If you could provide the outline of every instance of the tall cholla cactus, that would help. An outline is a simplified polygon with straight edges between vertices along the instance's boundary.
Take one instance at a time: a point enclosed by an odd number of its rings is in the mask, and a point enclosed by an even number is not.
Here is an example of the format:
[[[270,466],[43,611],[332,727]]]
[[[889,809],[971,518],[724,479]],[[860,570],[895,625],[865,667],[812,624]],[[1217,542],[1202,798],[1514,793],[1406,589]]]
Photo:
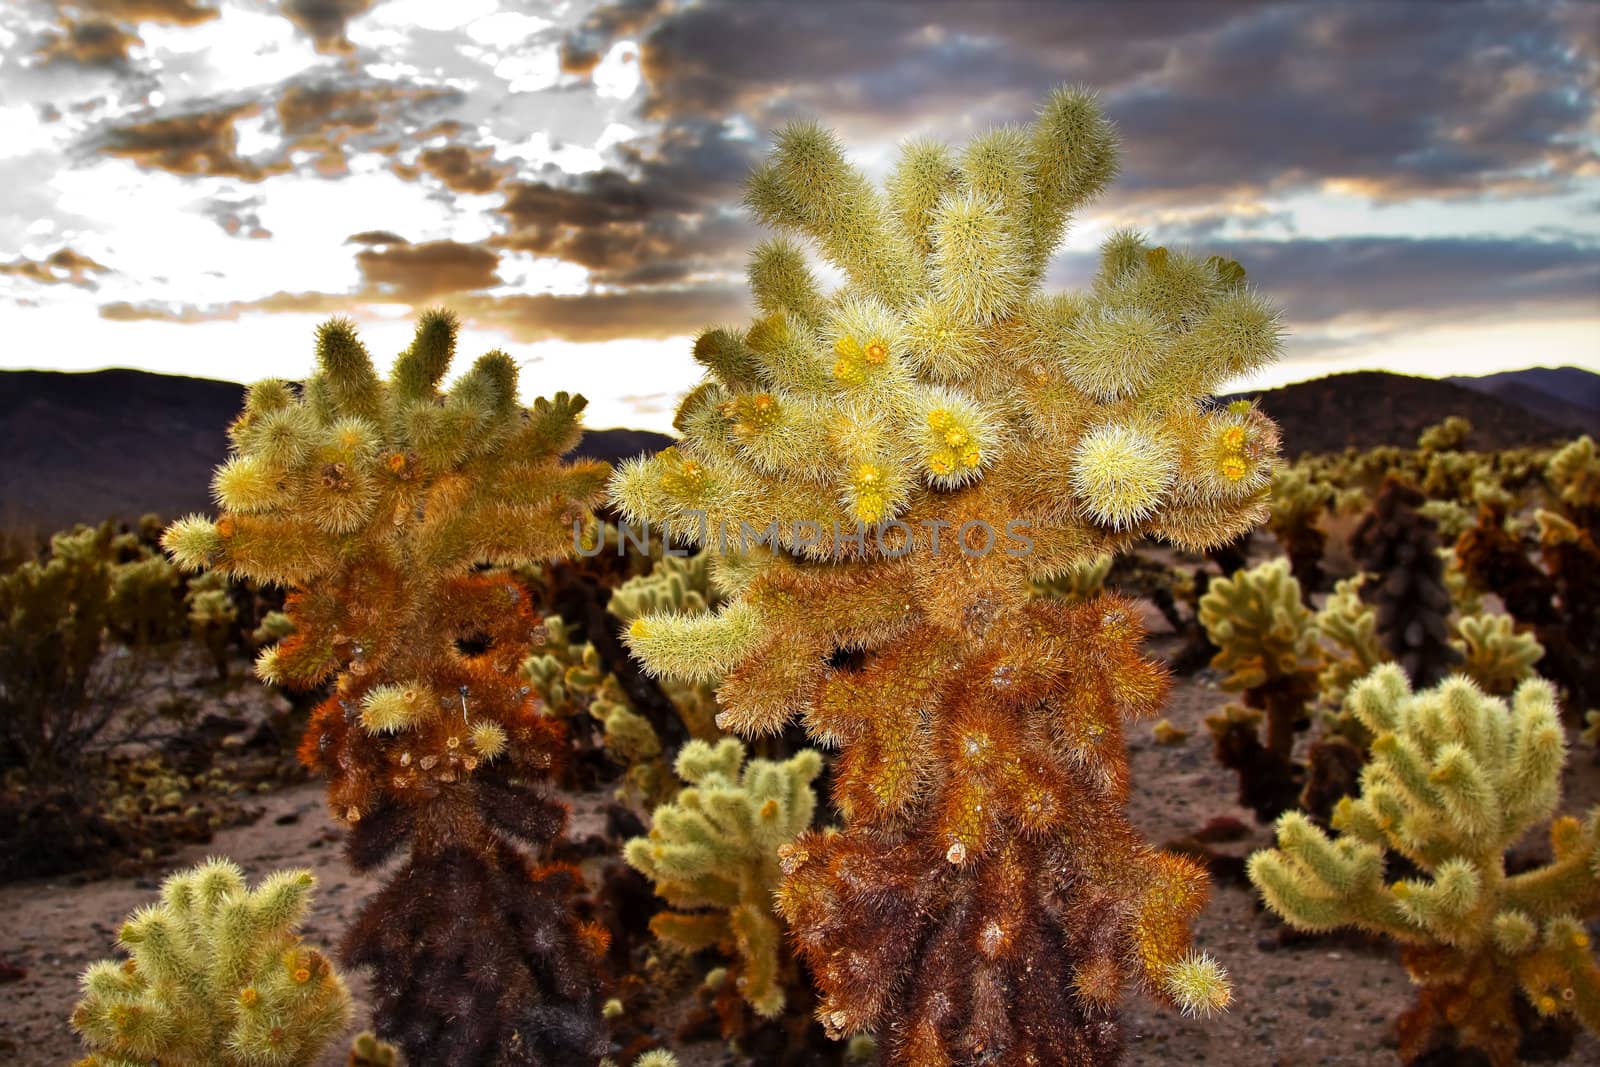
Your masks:
[[[1377,630],[1391,656],[1421,685],[1438,684],[1461,658],[1449,643],[1448,619],[1452,609],[1435,530],[1419,510],[1424,498],[1416,488],[1392,476],[1386,478],[1369,512],[1351,534],[1350,549],[1363,570],[1375,576],[1361,587],[1362,596],[1377,610]]]
[[[1296,730],[1308,724],[1307,707],[1316,694],[1321,659],[1313,614],[1303,605],[1301,588],[1287,559],[1280,558],[1211,582],[1199,605],[1199,618],[1212,642],[1220,648],[1211,665],[1224,673],[1221,684],[1225,690],[1244,693],[1244,707],[1232,706],[1206,719],[1219,761],[1239,775],[1239,803],[1252,808],[1264,822],[1297,803],[1305,773],[1292,759]]]
[[[582,399],[560,394],[525,411],[518,402],[516,365],[503,352],[485,354],[444,396],[437,390],[455,351],[456,320],[445,312],[427,313],[387,381],[380,380],[348,321],[333,319],[317,333],[318,372],[298,392],[279,380],[251,386],[243,413],[229,430],[235,452],[215,476],[219,519],[187,518],[169,529],[163,541],[180,564],[290,586],[286,610],[295,631],[260,656],[256,671],[268,681],[309,687],[335,675],[335,691],[315,712],[300,751],[305,764],[329,777],[329,806],[350,829],[348,856],[359,869],[375,868],[410,842],[410,857],[360,913],[344,944],[348,961],[376,967],[377,1028],[415,1063],[474,1062],[488,1050],[511,1050],[525,1063],[569,1063],[599,1048],[596,933],[575,919],[569,905],[580,880],[568,868],[534,865],[512,842],[543,849],[564,829],[565,808],[548,794],[547,778],[566,750],[563,730],[516,674],[537,622],[515,580],[477,564],[518,565],[562,554],[609,470],[603,463],[564,464],[559,457],[576,442]]]
[[[215,858],[195,868],[172,875],[163,884],[160,903],[137,910],[122,927],[118,942],[131,953],[127,960],[95,962],[81,977],[84,992],[71,1021],[93,1051],[80,1067],[139,1067],[151,1063],[181,1067],[299,1067],[316,1062],[323,1047],[347,1025],[352,1001],[342,979],[320,952],[304,946],[296,932],[308,909],[314,880],[308,870],[279,871],[249,891],[237,866]]]
[[[737,739],[725,738],[715,746],[692,740],[681,750],[674,768],[687,785],[672,803],[655,809],[650,835],[627,842],[626,861],[653,881],[657,892],[675,910],[659,913],[650,923],[657,937],[690,953],[716,944],[738,953],[735,987],[757,1013],[770,1019],[781,1012],[785,1003],[786,957],[782,930],[773,913],[773,895],[780,880],[779,849],[809,827],[816,799],[810,784],[822,770],[820,754],[805,748],[783,763],[752,759],[740,774],[746,751]]]
[[[1332,821],[1340,836],[1332,840],[1298,812],[1286,813],[1278,823],[1278,848],[1252,855],[1248,874],[1271,908],[1296,927],[1315,931],[1354,925],[1392,937],[1403,946],[1402,959],[1422,993],[1401,1019],[1401,1054],[1408,1062],[1449,1041],[1482,1049],[1496,1065],[1515,1063],[1520,1030],[1513,1002],[1519,990],[1542,1016],[1570,1012],[1589,1028],[1600,1032],[1600,973],[1581,922],[1600,913],[1600,807],[1582,823],[1571,817],[1556,818],[1549,830],[1554,859],[1544,866],[1508,876],[1503,854],[1556,807],[1566,747],[1551,686],[1540,679],[1523,682],[1507,706],[1459,676],[1415,695],[1399,665],[1380,666],[1350,693],[1349,708],[1375,736],[1359,799],[1340,801]],[[1386,882],[1385,852],[1402,855],[1422,872],[1422,877]]]
[[[1106,1062],[1120,1045],[1114,1007],[1130,984],[1190,1011],[1212,1010],[1229,999],[1221,969],[1191,948],[1188,927],[1209,892],[1199,867],[1142,842],[1122,814],[1128,785],[1121,720],[1154,714],[1168,685],[1163,669],[1140,658],[1138,612],[1116,597],[1075,605],[1030,597],[1031,584],[1152,534],[1196,550],[1228,541],[1263,518],[1277,433],[1248,403],[1218,408],[1203,399],[1224,380],[1274,359],[1280,334],[1275,311],[1246,285],[1238,263],[1149,247],[1132,232],[1110,238],[1090,292],[1045,294],[1038,285],[1071,211],[1097,194],[1116,169],[1114,131],[1088,92],[1059,89],[1031,127],[994,129],[959,150],[925,140],[908,144],[881,195],[819,126],[792,124],[748,183],[748,199],[761,221],[802,234],[844,273],[845,284],[825,296],[798,246],[780,236],[754,250],[749,277],[760,316],[748,330],[712,329],[694,347],[708,374],[677,411],[682,444],[619,470],[612,498],[630,519],[670,523],[672,534],[715,550],[758,533],[787,551],[762,555],[713,615],[649,614],[630,625],[629,645],[654,672],[694,679],[722,676],[720,725],[749,737],[773,732],[798,715],[816,740],[839,747],[833,798],[848,823],[840,833],[803,835],[787,852],[779,904],[823,994],[818,1016],[834,1036],[875,1029],[889,1064]]]

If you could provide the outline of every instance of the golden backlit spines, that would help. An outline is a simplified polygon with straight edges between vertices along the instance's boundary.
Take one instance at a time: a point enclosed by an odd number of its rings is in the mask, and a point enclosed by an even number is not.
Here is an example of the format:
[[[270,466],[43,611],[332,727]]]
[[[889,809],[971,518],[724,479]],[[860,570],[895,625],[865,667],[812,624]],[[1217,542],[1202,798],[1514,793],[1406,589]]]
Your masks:
[[[696,344],[708,376],[679,409],[680,443],[657,458],[626,465],[613,482],[613,498],[629,518],[683,525],[699,509],[709,521],[687,538],[722,553],[724,525],[775,526],[780,549],[742,578],[732,601],[751,613],[696,622],[644,616],[629,643],[653,670],[693,673],[716,661],[722,728],[757,737],[798,718],[815,739],[837,747],[833,798],[847,821],[841,830],[803,835],[784,854],[779,904],[823,994],[818,1016],[835,1035],[875,1028],[890,1064],[1101,1063],[1116,1053],[1111,1011],[1130,986],[1186,1011],[1216,1010],[1228,995],[1220,968],[1191,950],[1187,929],[1205,894],[1200,869],[1145,846],[1120,811],[1128,790],[1123,721],[1154,714],[1168,688],[1164,671],[1140,657],[1137,613],[1114,598],[1073,605],[1034,599],[1031,583],[1155,533],[1192,548],[1222,543],[1261,519],[1277,440],[1269,422],[1250,407],[1216,409],[1207,394],[1276,351],[1279,329],[1270,309],[1246,290],[1239,265],[1117,235],[1104,246],[1101,273],[1085,292],[1049,294],[1039,284],[1068,217],[1115,173],[1114,132],[1088,92],[1057,91],[1032,126],[984,133],[963,150],[921,141],[904,148],[882,199],[846,161],[837,140],[810,123],[783,130],[771,160],[751,177],[748,199],[762,221],[806,236],[848,279],[835,294],[820,293],[794,245],[763,246],[751,266],[759,318],[742,337],[726,330]]]
[[[1270,907],[1300,929],[1330,929],[1351,924],[1386,935],[1402,944],[1402,959],[1421,992],[1400,1021],[1401,1055],[1414,1059],[1445,1034],[1463,1046],[1477,1046],[1495,1063],[1514,1063],[1522,1026],[1514,1001],[1520,994],[1542,1014],[1572,1013],[1590,1029],[1600,1024],[1600,971],[1580,922],[1600,912],[1600,808],[1581,821],[1567,816],[1551,820],[1549,864],[1508,874],[1504,854],[1528,829],[1548,818],[1559,797],[1565,739],[1551,686],[1539,679],[1521,683],[1509,703],[1486,695],[1461,676],[1417,693],[1397,665],[1379,665],[1350,692],[1346,707],[1375,736],[1358,797],[1342,799],[1333,814],[1334,837],[1295,811],[1279,819],[1277,849],[1253,854],[1247,873]],[[1404,855],[1419,876],[1385,881],[1385,852]]]
[[[328,779],[328,806],[349,828],[353,862],[370,868],[402,848],[409,853],[404,870],[363,909],[347,942],[358,962],[379,967],[379,1026],[398,1032],[394,1014],[470,1014],[473,1029],[507,1040],[530,1005],[566,1001],[584,1019],[596,963],[568,906],[567,875],[531,864],[508,839],[541,845],[560,831],[563,814],[534,785],[558,764],[565,746],[560,724],[539,715],[538,699],[519,686],[515,668],[535,629],[526,594],[504,573],[484,572],[480,565],[526,564],[569,552],[610,472],[606,464],[560,460],[576,442],[584,399],[561,393],[521,406],[515,364],[502,352],[487,353],[441,394],[458,324],[448,313],[429,313],[387,379],[379,376],[349,321],[333,320],[317,331],[317,371],[298,391],[277,381],[253,387],[230,433],[235,452],[214,482],[221,515],[176,523],[163,539],[179,562],[291,587],[285,608],[295,630],[262,656],[257,673],[272,681],[310,687],[333,679],[332,691],[314,712],[299,755]],[[418,937],[393,938],[391,928],[424,930],[462,921],[449,901],[465,893],[496,902],[470,920],[485,930],[471,950],[521,984],[518,996],[463,1003],[415,980]],[[462,1032],[423,1025],[406,1051],[420,1062],[451,1061]],[[597,1037],[580,1024],[565,1041],[581,1059]],[[541,924],[543,950],[504,932]],[[541,917],[514,918],[543,893]],[[403,886],[429,884],[428,895]]]
[[[1072,482],[1086,514],[1102,525],[1117,529],[1132,528],[1157,512],[1176,478],[1178,453],[1174,443],[1152,427],[1111,421],[1082,436],[1073,455]]]
[[[1015,517],[1052,524],[1084,516],[1116,533],[1170,533],[1186,546],[1216,543],[1256,519],[1259,490],[1275,441],[1259,431],[1236,443],[1208,420],[1168,421],[1232,374],[1257,366],[1278,348],[1276,314],[1243,286],[1241,269],[1230,261],[1148,246],[1137,234],[1121,233],[1106,244],[1104,268],[1088,293],[1046,295],[1038,287],[1039,250],[1053,248],[1069,210],[1099,189],[1115,167],[1111,130],[1086,92],[1062,90],[1031,129],[1005,128],[980,136],[962,153],[925,143],[908,147],[891,181],[887,211],[829,134],[808,123],[785,129],[770,164],[752,177],[750,199],[763,219],[807,236],[852,279],[834,295],[821,294],[799,248],[779,237],[752,257],[752,287],[763,314],[743,337],[730,330],[711,330],[696,342],[696,355],[713,375],[683,405],[681,451],[720,474],[725,492],[711,507],[732,515],[778,511],[793,476],[825,482],[836,489],[836,505],[817,517],[825,528],[924,513],[918,499],[957,491],[979,478],[1003,477],[1009,467],[1059,470]],[[936,446],[923,387],[957,387],[995,444]],[[922,446],[883,456],[850,440],[815,413],[831,404],[854,405],[896,437],[923,437]],[[1139,435],[1112,456],[1101,455],[1112,426]],[[1156,453],[1173,453],[1191,476],[1170,493],[1173,471]],[[805,555],[833,555],[839,541],[826,537],[821,545],[785,544]],[[1092,460],[1084,467],[1055,459],[1073,455]],[[1142,463],[1094,463],[1132,455]]]

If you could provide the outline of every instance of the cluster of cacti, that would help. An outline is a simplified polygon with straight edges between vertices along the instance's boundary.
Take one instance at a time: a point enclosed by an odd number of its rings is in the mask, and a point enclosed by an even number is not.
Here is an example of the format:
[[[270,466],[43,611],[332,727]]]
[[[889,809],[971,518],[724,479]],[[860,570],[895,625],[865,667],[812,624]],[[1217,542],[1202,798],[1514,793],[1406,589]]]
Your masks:
[[[1476,511],[1454,500],[1431,499],[1424,502],[1416,511],[1431,524],[1442,541],[1451,544],[1474,523]]]
[[[1266,820],[1297,806],[1324,820],[1335,802],[1351,789],[1371,738],[1362,722],[1345,707],[1348,689],[1380,664],[1396,661],[1395,649],[1384,643],[1385,604],[1389,605],[1390,637],[1401,634],[1400,646],[1437,655],[1430,641],[1416,642],[1413,635],[1425,627],[1443,629],[1464,674],[1490,693],[1504,695],[1529,676],[1544,650],[1530,633],[1518,632],[1511,616],[1489,614],[1469,596],[1461,614],[1452,614],[1449,595],[1435,612],[1438,588],[1429,573],[1441,573],[1437,550],[1427,557],[1433,566],[1400,568],[1393,556],[1415,559],[1431,547],[1410,521],[1415,517],[1386,484],[1379,506],[1402,519],[1383,524],[1376,510],[1357,531],[1368,560],[1387,569],[1341,580],[1317,613],[1309,611],[1287,560],[1277,559],[1212,583],[1201,603],[1200,618],[1220,650],[1211,663],[1223,673],[1222,688],[1246,694],[1244,707],[1230,706],[1207,719],[1219,761],[1239,774],[1241,802]],[[1308,725],[1317,704],[1329,709],[1324,736],[1307,747],[1302,764],[1293,758],[1294,730]],[[1362,599],[1363,588],[1382,584],[1378,607]],[[1419,612],[1413,595],[1418,588],[1434,593]],[[1374,532],[1396,528],[1411,532],[1388,539]]]
[[[1113,132],[1087,93],[1059,90],[1031,126],[984,133],[962,150],[923,140],[906,146],[882,196],[816,125],[791,125],[750,181],[748,199],[761,220],[808,236],[846,281],[824,296],[795,243],[772,239],[754,253],[750,281],[761,316],[748,331],[713,330],[694,350],[710,373],[679,407],[680,445],[620,470],[612,498],[629,518],[655,521],[710,547],[750,531],[784,546],[741,573],[727,605],[711,616],[644,615],[630,626],[630,647],[659,674],[722,679],[719,723],[749,737],[774,731],[798,715],[817,740],[839,746],[832,794],[845,827],[803,836],[785,851],[779,906],[823,994],[819,1016],[834,1035],[876,1030],[888,1064],[1105,1061],[1119,1045],[1114,1006],[1129,986],[1197,1012],[1229,999],[1221,969],[1190,947],[1188,926],[1208,892],[1199,867],[1142,842],[1121,811],[1128,787],[1120,721],[1154,713],[1167,686],[1161,669],[1138,655],[1141,627],[1132,605],[1108,596],[1074,606],[1031,596],[1031,583],[1152,534],[1195,550],[1227,542],[1263,518],[1276,430],[1251,404],[1215,408],[1204,399],[1220,382],[1276,356],[1277,314],[1245,284],[1238,263],[1149,247],[1134,233],[1113,236],[1089,292],[1045,296],[1038,284],[1069,212],[1100,189],[1116,166]]]
[[[1536,513],[1537,536],[1533,543],[1515,533],[1503,507],[1487,503],[1480,508],[1477,523],[1459,537],[1455,549],[1456,564],[1467,585],[1476,592],[1492,592],[1501,599],[1510,615],[1520,624],[1527,626],[1544,651],[1538,670],[1563,687],[1569,707],[1583,711],[1600,702],[1600,602],[1600,552],[1591,530],[1575,525],[1569,518],[1543,509]]]
[[[109,547],[115,559],[110,571],[111,590],[106,620],[111,634],[128,647],[144,648],[170,641],[178,636],[182,614],[177,609],[184,594],[180,594],[181,579],[178,571],[164,556],[139,545],[130,559],[126,558],[127,534],[113,539]]]
[[[1321,564],[1327,537],[1319,522],[1333,501],[1334,493],[1330,485],[1310,478],[1298,467],[1284,466],[1273,473],[1270,512],[1267,525],[1282,546],[1295,579],[1308,593],[1322,589],[1323,579]]]
[[[1315,698],[1322,661],[1312,614],[1303,604],[1301,588],[1286,559],[1278,559],[1212,582],[1200,603],[1200,620],[1219,649],[1211,664],[1224,674],[1220,683],[1225,690],[1244,693],[1244,707],[1231,706],[1207,719],[1219,761],[1239,774],[1240,803],[1255,810],[1261,819],[1270,819],[1297,803],[1305,776],[1292,757],[1296,731],[1310,724],[1309,709]]]
[[[160,902],[137,911],[122,926],[117,941],[130,954],[126,960],[96,962],[82,975],[83,997],[72,1014],[72,1024],[92,1051],[83,1067],[139,1067],[154,1063],[176,1067],[310,1067],[326,1044],[344,1028],[351,1012],[350,996],[340,975],[319,951],[304,945],[296,931],[307,913],[314,880],[308,871],[282,871],[269,876],[254,890],[247,889],[240,869],[226,860],[213,860],[169,877],[162,886]]]
[[[617,676],[606,670],[598,651],[590,642],[575,642],[571,627],[559,616],[546,616],[536,635],[533,650],[520,670],[544,701],[546,713],[572,722],[575,716],[587,716],[603,729],[600,741],[609,760],[625,768],[624,782],[617,796],[646,814],[678,789],[670,771],[671,751],[648,718],[636,711]],[[648,573],[630,578],[611,593],[606,610],[624,626],[647,611],[670,611],[686,615],[704,614],[717,599],[709,584],[708,553],[692,557],[667,556],[659,559]],[[709,739],[717,737],[715,686],[706,680],[690,681],[666,680],[660,687],[688,738]]]
[[[802,980],[786,948],[782,927],[775,913],[774,896],[781,878],[779,851],[810,827],[816,799],[810,784],[823,769],[819,753],[806,748],[783,763],[757,759],[745,764],[745,746],[729,737],[713,746],[698,740],[683,746],[674,768],[686,785],[671,803],[655,809],[649,836],[627,842],[625,859],[650,879],[671,909],[652,918],[651,930],[663,941],[689,953],[714,946],[737,960],[729,971],[732,986],[757,1014],[769,1018],[780,1014],[786,1002],[785,985]]]
[[[1364,571],[1374,576],[1361,586],[1362,597],[1377,610],[1377,632],[1392,659],[1400,664],[1417,684],[1427,686],[1440,682],[1460,657],[1449,643],[1450,595],[1444,581],[1436,533],[1427,519],[1418,510],[1423,501],[1420,491],[1392,477],[1385,481],[1370,510],[1351,536],[1351,552]]]
[[[687,557],[668,555],[658,560],[648,573],[634,577],[618,586],[607,603],[607,611],[626,627],[643,615],[666,613],[689,617],[702,615],[721,605],[723,596],[715,580],[723,564],[739,565],[731,559],[708,551]],[[691,738],[709,741],[717,737],[715,687],[709,680],[686,680],[673,678],[663,680],[662,687]]]
[[[1341,800],[1331,821],[1339,836],[1331,838],[1297,811],[1284,814],[1278,825],[1277,849],[1258,853],[1249,860],[1249,875],[1270,907],[1294,926],[1312,931],[1353,925],[1391,938],[1402,945],[1402,961],[1422,992],[1400,1020],[1400,1054],[1408,1063],[1441,1046],[1479,1048],[1496,1066],[1515,1063],[1521,1031],[1516,999],[1523,996],[1539,1017],[1570,1013],[1591,1029],[1600,1030],[1600,974],[1583,923],[1600,913],[1600,808],[1583,821],[1560,817],[1550,826],[1551,861],[1515,874],[1506,867],[1506,851],[1555,809],[1566,745],[1552,688],[1540,679],[1521,683],[1508,705],[1459,677],[1415,694],[1403,671],[1393,664],[1380,667],[1350,692],[1349,705],[1374,738],[1358,798]],[[1396,878],[1385,862],[1392,853],[1416,869],[1418,876]]]
[[[74,784],[83,759],[111,739],[102,736],[114,722],[132,728],[139,716],[129,717],[128,700],[145,685],[152,647],[174,635],[178,585],[170,565],[143,552],[132,535],[117,536],[109,522],[96,528],[82,526],[52,536],[47,558],[26,561],[0,577],[0,770],[21,768],[34,785]],[[126,650],[112,665],[107,654],[115,644]]]
[[[1302,478],[1332,487],[1335,513],[1345,514],[1361,510],[1363,497],[1375,494],[1384,479],[1394,477],[1420,489],[1429,499],[1422,509],[1439,525],[1441,534],[1451,540],[1480,504],[1491,503],[1507,508],[1537,501],[1547,490],[1548,466],[1556,451],[1548,448],[1515,448],[1484,452],[1468,451],[1462,447],[1471,434],[1470,424],[1454,415],[1424,431],[1415,450],[1386,446],[1360,451],[1350,448],[1341,453],[1299,456],[1292,467]]]
[[[1141,655],[1140,595],[1177,631],[1173,671],[1209,662],[1240,701],[1205,720],[1245,805],[1278,822],[1278,849],[1253,856],[1248,873],[1274,910],[1305,930],[1354,925],[1395,938],[1422,993],[1400,1026],[1406,1060],[1468,1045],[1509,1064],[1530,1018],[1570,1014],[1600,1030],[1600,978],[1582,922],[1600,914],[1600,812],[1552,824],[1552,860],[1532,869],[1506,851],[1553,810],[1565,747],[1547,671],[1579,709],[1600,694],[1600,454],[1588,437],[1560,449],[1467,450],[1473,427],[1457,416],[1424,430],[1416,445],[1277,461],[1277,428],[1252,402],[1217,403],[1218,388],[1276,358],[1280,323],[1238,264],[1112,234],[1086,291],[1044,293],[1046,267],[1068,221],[1116,172],[1115,132],[1085,91],[1057,90],[1032,125],[991,130],[963,147],[907,142],[880,192],[818,125],[791,124],[748,184],[747,205],[780,235],[752,254],[753,325],[705,331],[692,349],[705,374],[676,411],[677,445],[623,465],[609,485],[623,528],[593,520],[608,469],[569,461],[582,397],[521,406],[511,358],[491,352],[444,392],[457,323],[432,311],[385,380],[344,319],[320,327],[312,378],[251,386],[214,485],[220,517],[181,519],[160,540],[193,580],[151,552],[160,522],[60,536],[51,555],[0,575],[0,669],[23,662],[76,709],[106,715],[97,658],[109,639],[139,648],[190,632],[225,679],[233,647],[255,650],[264,682],[324,692],[299,752],[324,777],[354,865],[372,871],[405,853],[345,936],[344,961],[373,969],[375,1032],[356,1036],[348,1063],[592,1064],[620,1062],[675,1067],[650,1024],[623,1023],[647,981],[694,973],[720,952],[697,997],[725,1038],[787,1041],[763,1063],[834,1062],[781,1017],[815,1014],[846,1059],[876,1042],[887,1067],[1110,1063],[1121,1049],[1116,1006],[1130,990],[1193,1014],[1228,1004],[1228,977],[1190,938],[1209,886],[1197,861],[1150,846],[1128,823],[1124,723],[1157,715],[1169,670]],[[345,1024],[350,1000],[337,973],[296,937],[310,875],[277,874],[252,894],[230,864],[178,875],[122,931],[133,960],[91,967],[74,1021],[102,1063],[309,1064]],[[578,868],[547,861],[567,817],[552,788],[616,781],[620,798],[653,818],[610,865],[592,910]],[[71,716],[31,733],[10,675],[0,670],[0,760],[57,760],[86,734]],[[604,963],[635,960],[646,915],[660,950],[602,1006]],[[178,809],[189,787],[162,772],[124,806]],[[1206,558],[1174,571],[1132,551],[1147,537]],[[1264,521],[1288,557],[1250,568],[1251,530]],[[825,772],[838,825],[814,828],[815,783]],[[229,579],[288,587],[282,612]],[[843,279],[826,293],[811,270],[814,251]],[[795,722],[818,744],[779,762],[750,755],[795,752]],[[629,551],[643,523],[661,528],[660,548]],[[1152,730],[1162,744],[1188,736],[1164,718]],[[627,825],[635,816],[607,805],[608,835]],[[1296,750],[1317,711],[1325,731]]]
[[[334,691],[316,710],[300,750],[305,764],[329,778],[329,807],[349,829],[348,856],[357,867],[372,870],[409,845],[407,858],[360,912],[344,941],[345,960],[375,968],[376,1028],[416,1063],[472,1062],[494,1050],[528,1063],[568,1063],[601,1052],[596,970],[603,934],[579,921],[571,905],[580,881],[576,870],[531,861],[517,843],[544,850],[565,826],[565,808],[548,793],[548,777],[566,755],[565,733],[515,673],[537,626],[524,592],[510,576],[478,565],[517,565],[566,553],[609,469],[601,463],[564,463],[560,457],[576,441],[582,400],[562,394],[521,407],[514,361],[499,351],[482,356],[446,395],[438,389],[455,351],[456,321],[448,313],[431,312],[385,382],[346,320],[331,320],[317,331],[317,371],[300,389],[274,379],[253,385],[230,432],[234,453],[215,476],[219,518],[188,517],[169,528],[163,542],[181,565],[287,585],[293,632],[260,655],[256,672],[266,680],[304,687],[334,678]]]
[[[589,642],[574,643],[572,630],[559,615],[546,616],[533,636],[533,651],[521,664],[520,673],[542,700],[544,713],[578,727],[580,742],[591,730],[577,717],[584,716],[602,729],[598,741],[611,761],[625,768],[623,784],[617,789],[618,799],[646,810],[668,797],[674,788],[666,763],[662,742],[649,721],[635,712],[615,675],[605,670],[596,649]]]
[[[185,598],[191,631],[196,641],[208,650],[220,680],[226,680],[228,672],[228,650],[232,627],[237,617],[237,610],[229,591],[227,577],[219,571],[206,571],[190,580]]]

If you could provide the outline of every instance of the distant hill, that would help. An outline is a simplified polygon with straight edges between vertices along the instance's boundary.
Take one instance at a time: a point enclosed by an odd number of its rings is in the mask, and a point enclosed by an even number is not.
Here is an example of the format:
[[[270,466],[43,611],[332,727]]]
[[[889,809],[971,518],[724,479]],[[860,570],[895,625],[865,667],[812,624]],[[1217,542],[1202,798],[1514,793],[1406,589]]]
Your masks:
[[[125,370],[82,373],[0,371],[0,527],[45,532],[110,516],[131,519],[151,510],[167,517],[209,508],[210,473],[227,455],[225,428],[240,409],[244,389],[238,384]],[[1463,414],[1475,425],[1470,447],[1490,448],[1542,443],[1585,432],[1600,433],[1600,376],[1573,367],[1513,372],[1476,379],[1436,380],[1376,372],[1342,374],[1254,394],[1283,428],[1286,454],[1388,444],[1412,445],[1423,428],[1451,414]],[[588,431],[574,454],[614,461],[664,448],[673,438],[648,431],[621,428]]]
[[[1476,377],[1453,377],[1445,380],[1509,401],[1557,423],[1579,427],[1592,434],[1600,433],[1600,375],[1574,367],[1546,368],[1540,367]]]
[[[243,387],[233,383],[121,369],[84,373],[25,371],[0,372],[0,529],[48,532],[80,522],[97,522],[109,517],[132,519],[150,510],[167,517],[214,507],[208,495],[212,471],[227,456],[226,428],[242,407]],[[664,447],[673,439],[661,434],[631,428],[587,431],[574,454],[613,462]]]
[[[1577,401],[1563,406],[1539,390],[1537,408],[1518,402],[1523,393],[1513,371],[1502,391],[1467,386],[1473,379],[1441,380],[1374,371],[1358,371],[1241,395],[1259,398],[1260,406],[1281,425],[1285,456],[1382,445],[1413,446],[1422,430],[1450,415],[1462,415],[1474,425],[1466,447],[1482,450],[1542,444],[1600,430],[1600,406],[1590,410]],[[1562,368],[1576,376],[1567,381],[1575,397],[1600,386],[1600,376],[1573,368]]]

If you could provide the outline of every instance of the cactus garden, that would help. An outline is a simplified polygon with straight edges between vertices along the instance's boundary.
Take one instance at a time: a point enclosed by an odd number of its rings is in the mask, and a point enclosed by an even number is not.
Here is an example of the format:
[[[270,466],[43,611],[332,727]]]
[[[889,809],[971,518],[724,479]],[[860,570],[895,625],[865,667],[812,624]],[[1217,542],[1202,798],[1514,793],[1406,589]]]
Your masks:
[[[1001,109],[884,137],[840,92],[829,107],[772,106],[768,128],[695,127],[711,145],[675,216],[734,250],[698,260],[651,210],[675,157],[634,149],[627,125],[731,94],[728,69],[668,70],[759,7],[601,5],[479,17],[463,56],[562,27],[551,71],[504,67],[529,85],[626,101],[630,76],[656,94],[611,119],[595,159],[627,159],[631,179],[581,159],[568,186],[514,178],[512,156],[456,147],[471,123],[418,116],[460,105],[472,81],[361,102],[308,83],[270,110],[243,98],[219,134],[199,114],[105,134],[105,151],[221,181],[267,184],[308,163],[364,189],[358,151],[385,155],[386,181],[436,183],[487,216],[494,268],[465,290],[442,279],[484,272],[471,241],[357,232],[361,302],[285,290],[264,301],[317,318],[287,352],[250,338],[243,307],[187,305],[262,374],[213,396],[209,473],[160,496],[47,525],[0,521],[0,1063],[123,1067],[1080,1067],[1212,1063],[1507,1067],[1600,1061],[1600,405],[1451,385],[1433,405],[1353,401],[1357,375],[1293,382],[1307,268],[1244,231],[1171,211],[1153,187],[1139,99],[1052,76]],[[235,18],[167,4],[68,4],[34,64],[123,69],[166,47],[133,31]],[[649,286],[666,354],[616,356],[600,376],[559,353],[553,320],[598,342],[627,315],[629,286]],[[280,19],[331,67],[373,51],[366,5],[291,4]],[[600,386],[671,424],[671,434],[591,428]],[[583,263],[603,310],[575,311],[563,286],[506,295],[560,262]],[[0,274],[93,289],[117,269],[60,257]],[[198,209],[248,239],[292,223],[246,198]],[[39,429],[58,409],[0,391],[0,417]],[[434,8],[391,34],[450,35],[453,19]],[[983,34],[954,24],[918,28],[957,53]],[[718,271],[734,275],[720,304],[681,299]],[[259,131],[282,130],[282,157],[244,159]],[[106,323],[154,320],[154,305],[104,305]]]

